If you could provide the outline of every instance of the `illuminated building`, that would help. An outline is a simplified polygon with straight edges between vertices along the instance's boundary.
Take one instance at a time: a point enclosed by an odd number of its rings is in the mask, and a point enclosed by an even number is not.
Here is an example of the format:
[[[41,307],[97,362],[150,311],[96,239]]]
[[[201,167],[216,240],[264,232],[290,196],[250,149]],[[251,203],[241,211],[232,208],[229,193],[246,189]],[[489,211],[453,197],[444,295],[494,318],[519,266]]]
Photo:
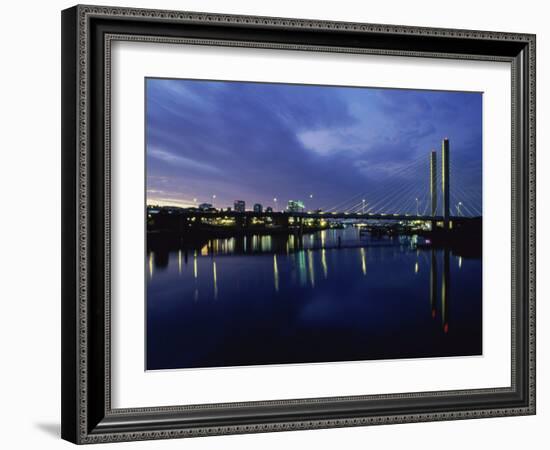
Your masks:
[[[234,210],[237,212],[245,212],[245,201],[243,200],[235,200],[234,203]]]
[[[292,212],[303,212],[305,208],[303,201],[297,200],[289,200],[287,206],[287,211]]]
[[[256,213],[262,213],[263,209],[262,205],[258,203],[255,203],[253,207],[253,211]]]

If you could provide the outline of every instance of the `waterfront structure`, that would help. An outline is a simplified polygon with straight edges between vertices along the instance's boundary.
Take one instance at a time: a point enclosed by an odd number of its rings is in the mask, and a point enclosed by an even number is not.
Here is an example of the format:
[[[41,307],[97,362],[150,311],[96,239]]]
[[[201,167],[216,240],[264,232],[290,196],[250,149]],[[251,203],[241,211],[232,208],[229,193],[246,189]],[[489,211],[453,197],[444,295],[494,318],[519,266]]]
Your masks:
[[[303,201],[297,200],[289,200],[287,206],[287,211],[290,212],[303,212],[305,208]]]
[[[245,212],[245,201],[243,200],[235,200],[234,203],[234,211],[239,212]]]
[[[263,206],[261,204],[257,203],[253,205],[253,211],[256,213],[262,213],[263,209]]]

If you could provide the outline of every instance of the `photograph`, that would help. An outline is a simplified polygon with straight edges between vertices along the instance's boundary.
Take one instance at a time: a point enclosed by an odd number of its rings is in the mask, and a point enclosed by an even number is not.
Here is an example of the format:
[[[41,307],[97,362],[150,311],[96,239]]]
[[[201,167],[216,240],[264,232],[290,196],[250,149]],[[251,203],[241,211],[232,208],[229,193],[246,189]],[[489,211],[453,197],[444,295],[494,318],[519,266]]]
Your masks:
[[[345,86],[148,77],[144,79],[145,124],[144,225],[146,244],[144,259],[145,283],[145,370],[153,370],[348,362],[420,358],[473,357],[483,355],[483,270],[482,247],[483,92],[405,89],[398,87]]]

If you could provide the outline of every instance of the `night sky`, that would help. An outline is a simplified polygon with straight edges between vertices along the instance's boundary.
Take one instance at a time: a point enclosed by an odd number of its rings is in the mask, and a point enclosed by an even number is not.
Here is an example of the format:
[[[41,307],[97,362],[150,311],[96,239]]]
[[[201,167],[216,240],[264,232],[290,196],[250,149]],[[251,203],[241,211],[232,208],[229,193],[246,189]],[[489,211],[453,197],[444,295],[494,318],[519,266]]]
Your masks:
[[[203,202],[213,203],[215,207],[233,206],[234,200],[244,199],[249,210],[255,202],[274,207],[273,197],[278,198],[277,209],[283,209],[289,199],[304,201],[307,209],[329,209],[342,202],[342,210],[364,197],[369,204],[382,201],[384,196],[395,191],[397,199],[420,197],[424,201],[428,187],[430,149],[437,149],[439,165],[441,140],[447,136],[451,144],[451,201],[464,201],[472,211],[481,211],[482,94],[478,93],[257,83],[188,80],[146,79],[146,108],[147,204],[190,206]]]

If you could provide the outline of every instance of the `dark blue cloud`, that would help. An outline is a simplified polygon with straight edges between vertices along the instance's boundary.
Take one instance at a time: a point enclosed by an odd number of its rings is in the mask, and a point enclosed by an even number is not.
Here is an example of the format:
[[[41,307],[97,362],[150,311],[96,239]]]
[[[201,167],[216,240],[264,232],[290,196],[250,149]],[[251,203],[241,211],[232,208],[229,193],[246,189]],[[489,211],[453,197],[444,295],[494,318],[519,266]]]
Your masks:
[[[214,194],[216,206],[230,206],[235,199],[244,199],[250,205],[256,202],[271,204],[276,196],[280,208],[290,199],[304,199],[309,208],[326,208],[346,201],[349,208],[359,197],[373,203],[392,193],[410,209],[406,202],[427,194],[429,168],[428,161],[430,149],[440,149],[442,138],[447,137],[451,140],[452,187],[460,181],[453,193],[455,198],[471,204],[471,208],[481,210],[482,94],[476,93],[314,86],[262,83],[148,79],[146,92],[147,172],[148,201],[155,202],[186,204],[197,198],[199,202],[211,200]]]

